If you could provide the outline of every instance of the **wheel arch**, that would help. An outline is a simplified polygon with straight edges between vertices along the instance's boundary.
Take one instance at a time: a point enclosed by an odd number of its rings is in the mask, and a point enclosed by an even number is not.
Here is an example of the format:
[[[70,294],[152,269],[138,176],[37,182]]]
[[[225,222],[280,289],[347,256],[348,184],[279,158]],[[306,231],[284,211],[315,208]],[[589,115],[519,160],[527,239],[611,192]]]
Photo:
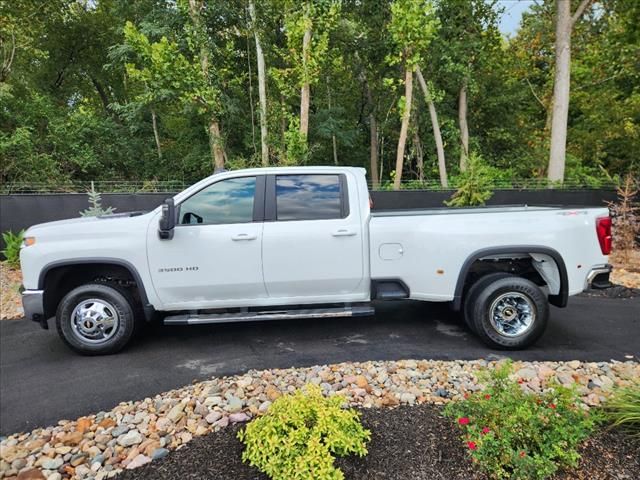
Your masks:
[[[468,256],[461,267],[455,289],[452,305],[454,310],[459,311],[462,306],[463,297],[466,281],[471,269],[475,262],[486,257],[507,255],[514,254],[523,254],[527,255],[536,254],[545,255],[549,257],[554,261],[560,277],[559,293],[548,295],[549,303],[561,308],[566,307],[568,300],[568,276],[565,263],[559,252],[549,247],[530,245],[517,245],[515,246],[492,247],[477,250]]]
[[[48,263],[41,270],[38,279],[38,289],[45,291],[45,316],[48,318],[52,316],[51,312],[52,308],[54,313],[56,307],[52,307],[50,302],[47,309],[47,284],[49,280],[49,275],[61,269],[77,267],[88,267],[92,265],[98,267],[113,267],[121,269],[127,272],[135,283],[139,298],[145,317],[147,321],[151,320],[155,309],[149,302],[144,283],[136,267],[131,263],[122,259],[103,257],[87,257],[89,258],[61,260]]]

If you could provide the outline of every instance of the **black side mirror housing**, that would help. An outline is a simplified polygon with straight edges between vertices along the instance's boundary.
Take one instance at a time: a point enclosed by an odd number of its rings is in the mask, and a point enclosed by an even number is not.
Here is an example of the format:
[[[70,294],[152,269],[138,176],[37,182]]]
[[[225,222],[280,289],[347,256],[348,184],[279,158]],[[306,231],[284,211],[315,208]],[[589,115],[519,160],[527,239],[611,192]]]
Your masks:
[[[162,211],[159,223],[159,228],[158,232],[160,239],[169,240],[173,238],[174,230],[176,223],[176,210],[174,200],[173,198],[167,198],[162,205]]]

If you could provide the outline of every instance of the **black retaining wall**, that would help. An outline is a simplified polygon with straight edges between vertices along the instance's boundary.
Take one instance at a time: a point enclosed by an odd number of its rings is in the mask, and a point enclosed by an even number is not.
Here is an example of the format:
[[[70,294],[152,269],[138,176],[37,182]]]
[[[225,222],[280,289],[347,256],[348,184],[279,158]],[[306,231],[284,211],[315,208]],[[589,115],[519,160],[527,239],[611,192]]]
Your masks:
[[[57,220],[78,217],[80,211],[88,207],[87,194],[53,194],[21,195],[0,195],[0,232],[12,231],[17,232],[34,224]],[[604,206],[607,201],[615,200],[616,195],[614,190],[547,190],[497,190],[487,204],[492,205],[508,205],[517,204],[540,205]],[[409,191],[373,191],[371,195],[376,210],[386,210],[443,207],[443,201],[450,198],[452,191],[430,191],[413,190]],[[155,193],[117,194],[102,194],[102,205],[115,207],[117,212],[153,209],[173,193]],[[0,249],[5,247],[0,238]]]
[[[487,205],[513,205],[518,204],[539,205],[603,206],[607,205],[606,201],[616,201],[616,192],[612,190],[563,190],[541,189],[539,190],[496,190],[491,198],[487,201]],[[444,207],[444,201],[452,197],[453,191],[439,191],[406,190],[402,191],[375,191],[370,193],[374,202],[374,210],[387,210],[422,208]]]

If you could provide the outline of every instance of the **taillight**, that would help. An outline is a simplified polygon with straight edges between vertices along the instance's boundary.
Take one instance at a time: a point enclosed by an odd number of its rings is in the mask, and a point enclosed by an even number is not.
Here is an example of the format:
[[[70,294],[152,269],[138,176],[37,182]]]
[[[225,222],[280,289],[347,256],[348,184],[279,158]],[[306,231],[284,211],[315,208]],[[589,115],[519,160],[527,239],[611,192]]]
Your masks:
[[[612,248],[612,242],[611,229],[612,223],[611,218],[607,216],[608,217],[600,217],[596,219],[596,229],[597,235],[601,250],[603,255],[610,255]]]

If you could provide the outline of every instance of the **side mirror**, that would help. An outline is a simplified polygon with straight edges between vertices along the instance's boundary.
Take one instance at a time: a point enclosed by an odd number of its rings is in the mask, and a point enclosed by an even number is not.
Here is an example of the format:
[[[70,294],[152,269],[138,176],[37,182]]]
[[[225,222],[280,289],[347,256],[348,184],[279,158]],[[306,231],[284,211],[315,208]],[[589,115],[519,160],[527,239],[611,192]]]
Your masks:
[[[174,200],[173,198],[169,198],[164,201],[162,206],[162,210],[161,217],[159,223],[159,231],[158,231],[160,239],[173,239],[174,230],[176,223],[176,212]]]

